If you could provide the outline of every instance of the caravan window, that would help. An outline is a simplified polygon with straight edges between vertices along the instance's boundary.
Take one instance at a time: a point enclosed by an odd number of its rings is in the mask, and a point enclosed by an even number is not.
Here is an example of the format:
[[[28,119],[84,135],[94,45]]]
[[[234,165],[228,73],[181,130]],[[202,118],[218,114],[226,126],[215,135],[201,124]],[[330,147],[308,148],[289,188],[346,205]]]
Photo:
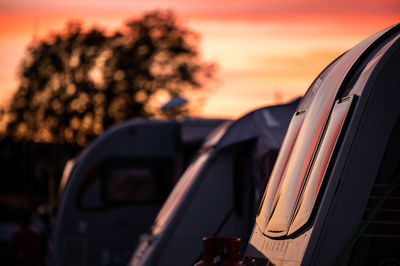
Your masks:
[[[173,169],[173,162],[169,160],[160,158],[153,158],[149,159],[139,158],[112,158],[105,161],[101,167],[102,171],[101,175],[102,181],[102,197],[105,202],[121,204],[128,203],[152,203],[159,202],[164,199],[169,186],[172,181]]]
[[[269,217],[272,210],[273,200],[276,196],[277,191],[279,191],[282,179],[291,153],[295,142],[304,119],[305,112],[301,112],[294,115],[288,129],[280,151],[274,167],[270,176],[268,184],[261,202],[259,210],[257,216],[257,224],[264,230],[266,226],[267,221],[266,217]]]
[[[330,64],[317,78],[313,83],[310,88],[302,99],[293,118],[289,125],[288,129],[273,170],[269,179],[260,207],[256,220],[258,225],[262,231],[265,231],[272,214],[281,195],[282,187],[287,175],[288,164],[293,164],[292,159],[294,153],[299,153],[299,148],[298,146],[294,152],[295,145],[299,146],[297,142],[298,135],[302,128],[306,114],[310,111],[310,105],[317,95],[324,80],[337,64],[340,60],[340,57]],[[317,105],[317,110],[314,110],[313,119],[309,119],[309,123],[317,122],[319,117],[323,116],[328,116],[330,110],[320,110]],[[311,132],[306,132],[305,137],[311,137],[311,140],[317,140],[312,142],[313,145],[317,145],[319,135]],[[324,105],[321,103],[326,100],[330,101],[336,95],[325,95],[324,93],[320,93],[320,105]],[[313,152],[312,145],[309,145],[310,139],[307,139],[308,144],[300,148],[306,151],[307,147],[310,152]],[[303,164],[307,166],[308,165],[306,160],[311,160],[312,154],[308,154],[307,158],[302,155]],[[322,126],[318,127],[322,132]],[[321,111],[326,111],[322,114],[321,116]],[[321,119],[322,124],[323,127],[323,119]],[[326,87],[322,89],[326,90]],[[311,126],[315,127],[315,124]],[[316,125],[321,125],[320,123]]]
[[[153,158],[149,159],[139,158],[111,158],[105,159],[97,164],[93,165],[89,170],[85,171],[85,177],[79,185],[76,197],[77,208],[86,211],[102,211],[112,207],[117,204],[130,204],[159,203],[164,200],[168,192],[172,182],[174,169],[173,161],[165,158]]]
[[[352,102],[352,97],[337,101],[332,111],[325,130],[324,129],[325,124],[324,119],[317,120],[307,125],[313,126],[304,129],[314,128],[309,132],[304,131],[305,135],[301,136],[301,131],[298,138],[303,137],[299,145],[294,147],[291,159],[288,164],[292,165],[287,169],[285,178],[282,182],[281,189],[276,195],[271,215],[266,228],[266,234],[275,237],[279,237],[292,234],[306,223],[311,214],[329,162],[346,117]]]
[[[347,97],[336,102],[329,120],[327,128],[312,167],[307,181],[302,194],[297,205],[293,221],[289,229],[288,234],[292,234],[304,225],[305,225],[310,217],[316,201],[325,174],[336,144],[350,108],[353,101],[354,96],[350,97]]]
[[[117,202],[146,202],[157,201],[158,197],[157,184],[156,176],[153,170],[148,167],[135,167],[131,168],[127,167],[116,167],[108,170],[104,179],[105,183],[104,190],[104,196],[106,201]]]

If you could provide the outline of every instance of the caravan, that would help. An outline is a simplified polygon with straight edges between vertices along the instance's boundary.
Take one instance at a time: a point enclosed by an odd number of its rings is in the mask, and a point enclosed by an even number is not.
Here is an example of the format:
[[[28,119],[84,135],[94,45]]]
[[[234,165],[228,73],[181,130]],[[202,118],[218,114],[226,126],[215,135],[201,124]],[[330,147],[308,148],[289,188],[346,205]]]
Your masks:
[[[252,265],[400,265],[400,112],[400,25],[396,25],[366,39],[334,61],[319,75],[305,95],[293,116],[263,197],[244,259],[245,264]]]
[[[267,181],[262,178],[271,171],[273,165],[291,116],[299,101],[295,101],[289,104],[267,107],[256,110],[231,123],[226,123],[211,134],[206,141],[196,158],[182,176],[158,214],[149,234],[143,238],[132,258],[131,265],[192,265],[200,259],[201,241],[202,236],[234,235],[242,238],[244,242],[250,235],[258,204]]]
[[[70,161],[65,168],[60,190],[61,197],[59,210],[56,220],[51,251],[51,265],[126,265],[141,234],[147,231],[168,194],[180,175],[196,153],[205,137],[216,127],[226,121],[218,119],[200,119],[188,118],[180,121],[133,120],[118,125],[107,131],[88,146],[77,158]]]

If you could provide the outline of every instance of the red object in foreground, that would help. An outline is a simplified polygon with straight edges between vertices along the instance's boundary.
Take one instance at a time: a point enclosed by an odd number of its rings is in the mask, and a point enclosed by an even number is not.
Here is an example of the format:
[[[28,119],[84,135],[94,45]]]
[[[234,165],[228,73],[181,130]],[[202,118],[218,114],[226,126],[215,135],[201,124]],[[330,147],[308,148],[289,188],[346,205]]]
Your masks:
[[[240,243],[240,238],[224,237],[206,237],[202,239],[203,245],[203,253],[202,260],[195,264],[194,266],[207,266],[211,265],[232,266],[237,266],[242,265],[240,258],[240,253],[239,249]]]

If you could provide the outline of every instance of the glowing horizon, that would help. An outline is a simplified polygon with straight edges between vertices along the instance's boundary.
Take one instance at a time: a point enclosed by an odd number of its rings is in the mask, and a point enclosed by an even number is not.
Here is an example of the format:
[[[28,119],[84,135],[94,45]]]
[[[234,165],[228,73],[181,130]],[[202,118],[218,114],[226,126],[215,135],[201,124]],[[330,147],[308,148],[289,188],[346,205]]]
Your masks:
[[[25,49],[33,37],[40,38],[47,36],[49,32],[62,30],[68,20],[81,20],[86,28],[94,25],[108,29],[112,29],[122,26],[125,20],[135,17],[153,9],[171,9],[185,26],[201,35],[200,49],[204,60],[216,62],[219,66],[217,87],[209,94],[202,110],[197,115],[212,117],[221,116],[235,118],[252,109],[301,96],[323,68],[338,56],[371,34],[397,23],[400,13],[400,2],[392,0],[357,0],[332,2],[327,0],[313,1],[286,0],[282,1],[243,0],[195,1],[174,0],[166,2],[159,0],[138,1],[118,0],[114,1],[96,0],[59,2],[47,0],[15,0],[9,3],[0,2],[0,53],[2,60],[0,64],[0,78],[2,82],[0,94],[0,104],[4,105],[17,88],[16,71]]]

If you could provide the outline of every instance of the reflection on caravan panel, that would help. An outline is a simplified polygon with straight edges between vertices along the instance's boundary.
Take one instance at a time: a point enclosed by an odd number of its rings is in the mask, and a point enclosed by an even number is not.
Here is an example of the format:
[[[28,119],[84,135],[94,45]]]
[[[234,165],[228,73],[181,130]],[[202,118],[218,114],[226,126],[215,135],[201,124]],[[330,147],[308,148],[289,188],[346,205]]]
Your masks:
[[[394,162],[390,165],[400,165],[394,155],[386,155],[385,149],[390,141],[390,134],[395,135],[394,130],[400,111],[398,103],[400,78],[396,70],[400,69],[400,55],[399,25],[374,35],[350,50],[336,61],[329,72],[321,81],[317,92],[312,100],[307,100],[307,92],[303,100],[310,105],[305,108],[305,117],[293,148],[289,155],[285,154],[281,150],[280,154],[290,158],[282,175],[277,183],[268,185],[246,253],[245,263],[249,264],[266,265],[270,263],[277,265],[284,265],[288,263],[307,265],[327,265],[335,263],[363,265],[367,264],[376,265],[390,258],[384,256],[395,255],[392,262],[400,263],[399,255],[391,252],[369,255],[379,234],[363,234],[364,230],[372,223],[373,218],[367,218],[365,206],[373,184],[378,178],[376,174],[382,166],[384,157],[390,156]],[[391,242],[400,245],[400,234],[390,234]],[[362,264],[352,252],[354,247],[363,258]],[[390,175],[393,180],[397,178],[394,169]],[[381,211],[380,205],[376,205],[374,211]],[[394,223],[400,224],[400,217],[396,217]],[[399,203],[395,209],[400,213]],[[385,185],[390,192],[391,185]],[[309,90],[314,90],[314,83]],[[375,260],[365,259],[369,256]]]
[[[279,190],[282,178],[288,161],[300,128],[303,122],[304,118],[305,112],[300,113],[296,113],[291,122],[287,132],[282,146],[276,162],[272,173],[271,173],[267,188],[262,200],[261,205],[265,202],[264,208],[260,208],[257,217],[265,217],[269,216],[269,213],[273,204],[272,199],[276,197],[276,192]],[[265,224],[262,223],[267,219],[258,219],[257,223],[265,228]]]
[[[327,166],[333,152],[333,150],[338,139],[339,135],[351,106],[353,102],[353,97],[350,97],[343,100],[338,100],[334,107],[323,139],[313,164],[307,181],[302,192],[302,195],[297,204],[296,210],[294,212],[294,217],[288,233],[289,235],[296,231],[308,221],[322,183],[322,179],[326,171]]]

